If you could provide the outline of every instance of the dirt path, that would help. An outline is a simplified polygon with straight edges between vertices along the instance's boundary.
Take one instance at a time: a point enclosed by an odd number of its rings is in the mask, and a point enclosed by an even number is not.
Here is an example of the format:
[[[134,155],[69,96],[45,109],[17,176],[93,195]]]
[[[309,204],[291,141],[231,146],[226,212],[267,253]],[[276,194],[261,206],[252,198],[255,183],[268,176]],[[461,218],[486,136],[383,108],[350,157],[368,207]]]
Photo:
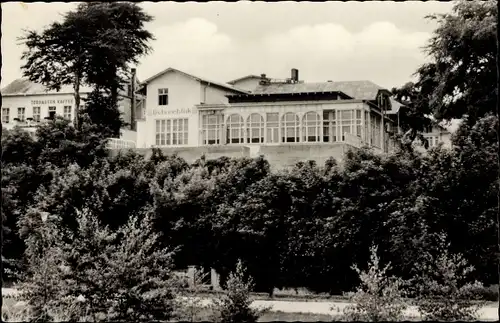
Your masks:
[[[324,314],[328,315],[341,313],[344,308],[350,304],[346,302],[322,301],[309,302],[301,301],[288,301],[256,300],[252,303],[252,306],[259,307],[271,307],[271,311],[279,311],[289,313],[305,313]],[[486,321],[498,321],[497,307],[488,306],[483,308],[479,312],[479,320]],[[419,317],[416,306],[410,306],[406,311],[405,316],[410,317]],[[210,304],[211,300],[207,298],[203,298],[200,303],[206,306]],[[332,310],[332,306],[335,306],[338,310]]]
[[[334,314],[339,313],[335,310],[331,310],[334,305],[340,313],[349,303],[344,302],[324,301],[304,302],[306,301],[291,301],[255,300],[252,304],[252,306],[259,307],[271,307],[271,311],[279,311],[287,313],[302,313],[327,314]],[[491,305],[481,309],[479,312],[479,320],[488,321],[498,321],[497,307]],[[419,316],[415,306],[410,306],[406,312],[406,316],[411,317],[417,317]],[[17,295],[17,290],[10,288],[2,288],[2,296]],[[208,305],[211,303],[211,299],[207,298],[200,299],[200,303],[204,305]]]

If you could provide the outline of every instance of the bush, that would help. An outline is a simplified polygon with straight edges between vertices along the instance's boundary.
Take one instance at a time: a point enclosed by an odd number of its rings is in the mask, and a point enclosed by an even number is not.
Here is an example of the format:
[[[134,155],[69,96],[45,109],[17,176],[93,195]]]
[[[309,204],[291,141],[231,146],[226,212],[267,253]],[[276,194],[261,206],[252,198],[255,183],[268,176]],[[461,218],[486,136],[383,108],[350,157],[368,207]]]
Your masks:
[[[30,262],[30,275],[22,288],[22,296],[34,311],[33,317],[48,320],[58,317],[68,320],[117,321],[136,321],[167,320],[172,318],[174,310],[177,281],[172,272],[172,253],[158,248],[157,243],[158,236],[152,232],[150,222],[147,218],[139,223],[136,216],[131,217],[127,223],[114,232],[107,227],[103,227],[95,215],[85,208],[77,213],[78,230],[74,232],[62,230],[58,219],[54,216],[44,225],[39,225],[40,230],[50,237],[45,245],[53,247],[38,252],[40,244],[35,243],[31,234],[28,240],[28,255],[35,255]],[[32,216],[32,225],[37,217]],[[66,240],[61,239],[62,235],[66,236]]]
[[[344,308],[344,314],[346,319],[350,321],[371,321],[375,322],[382,321],[395,321],[402,320],[404,311],[407,306],[403,299],[404,290],[402,289],[403,283],[400,279],[393,277],[387,277],[387,271],[390,270],[390,264],[380,269],[376,246],[371,248],[371,259],[367,271],[362,271],[355,266],[352,267],[358,274],[362,284],[357,288],[356,292],[348,294],[350,302],[354,304]]]
[[[448,251],[450,244],[445,242],[446,236],[442,234],[438,238],[437,249],[438,253],[436,254],[426,251],[425,263],[416,263],[416,268],[418,273],[413,282],[417,293],[416,302],[419,312],[425,320],[453,321],[458,320],[466,321],[477,320],[477,312],[484,304],[484,302],[473,301],[479,298],[477,293],[484,287],[477,281],[472,283],[468,281],[468,276],[473,272],[474,268],[468,264],[461,254],[450,254]]]
[[[256,322],[257,320],[267,309],[252,309],[250,306],[251,302],[250,297],[250,292],[254,286],[251,278],[246,278],[245,270],[241,261],[238,261],[235,272],[230,273],[226,283],[227,289],[226,293],[215,299],[213,307],[215,313],[214,314],[213,321],[222,323],[231,322]]]

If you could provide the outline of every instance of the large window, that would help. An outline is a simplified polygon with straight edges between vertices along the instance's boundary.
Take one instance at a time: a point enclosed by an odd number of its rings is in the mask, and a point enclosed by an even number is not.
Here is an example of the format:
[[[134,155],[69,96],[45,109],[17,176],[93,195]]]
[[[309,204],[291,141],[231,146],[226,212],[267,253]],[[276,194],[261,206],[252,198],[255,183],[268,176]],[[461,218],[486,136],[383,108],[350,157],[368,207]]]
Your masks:
[[[187,145],[188,141],[188,119],[166,119],[162,120],[156,120],[156,146]]]
[[[439,136],[424,136],[426,140],[427,139],[429,146],[430,147],[428,148],[437,146],[439,142]]]
[[[158,105],[163,106],[169,105],[168,104],[168,89],[166,88],[162,88],[158,89]]]
[[[2,123],[9,123],[10,119],[10,108],[2,108],[1,113],[2,111]]]
[[[346,140],[344,134],[347,133],[361,137],[362,122],[361,118],[362,110],[340,110],[339,113],[341,126],[340,128],[341,134],[342,141]]]
[[[337,131],[336,116],[336,112],[335,110],[331,110],[329,111],[323,111],[323,142],[336,142],[337,140]]]
[[[63,115],[64,118],[71,121],[72,107],[70,106],[64,106]]]
[[[374,113],[371,113],[370,117],[371,133],[371,144],[376,147],[381,148],[381,116],[378,115]]]
[[[238,114],[233,114],[228,117],[227,124],[227,136],[226,141],[228,144],[239,143],[244,143],[244,121],[242,117]]]
[[[303,141],[308,142],[320,142],[320,132],[321,122],[319,114],[315,112],[309,112],[304,115],[303,120]]]
[[[357,136],[361,138],[362,136],[362,112],[364,112],[360,110],[356,110],[356,114],[355,125],[356,126],[355,133]]]
[[[269,143],[279,143],[279,114],[277,113],[267,113],[266,116],[266,127],[267,137],[266,142]]]
[[[18,111],[17,117],[20,122],[24,122],[25,120],[25,109],[24,107],[20,107],[17,109],[17,113]]]
[[[283,115],[282,120],[282,135],[283,139],[282,142],[300,142],[300,137],[299,133],[300,129],[300,124],[299,117],[294,113],[289,112]]]
[[[209,114],[211,115],[205,114],[207,115],[202,115],[202,142],[204,145],[221,144],[222,130],[223,118],[222,114]]]
[[[33,111],[32,118],[33,116],[33,121],[38,122],[40,122],[41,118],[41,108],[39,107],[33,107]]]
[[[247,123],[248,127],[247,139],[247,143],[263,143],[264,141],[264,120],[262,116],[260,114],[254,113],[254,114],[249,115]]]

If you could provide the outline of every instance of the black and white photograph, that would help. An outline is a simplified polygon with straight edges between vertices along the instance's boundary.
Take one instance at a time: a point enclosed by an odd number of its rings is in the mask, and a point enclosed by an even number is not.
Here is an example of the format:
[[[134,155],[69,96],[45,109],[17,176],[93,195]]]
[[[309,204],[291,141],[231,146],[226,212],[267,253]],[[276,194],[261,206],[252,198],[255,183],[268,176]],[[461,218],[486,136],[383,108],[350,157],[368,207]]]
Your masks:
[[[328,1],[321,2],[293,1],[119,2],[2,2],[1,7],[1,104],[2,322],[193,322],[472,321],[499,321],[500,276],[500,138],[498,89],[500,82],[498,16],[499,1]]]

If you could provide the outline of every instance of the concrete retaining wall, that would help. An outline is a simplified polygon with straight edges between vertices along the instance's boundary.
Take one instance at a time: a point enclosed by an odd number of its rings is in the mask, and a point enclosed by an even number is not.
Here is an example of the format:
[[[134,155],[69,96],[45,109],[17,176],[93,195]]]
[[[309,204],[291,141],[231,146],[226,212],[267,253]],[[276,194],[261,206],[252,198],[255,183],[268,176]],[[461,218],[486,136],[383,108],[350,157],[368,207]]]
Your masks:
[[[338,162],[342,162],[343,157],[348,150],[357,148],[345,143],[320,143],[316,144],[293,144],[271,145],[234,146],[209,146],[193,147],[161,148],[163,154],[167,155],[176,154],[190,164],[199,159],[204,153],[207,159],[216,159],[223,156],[239,158],[242,157],[256,157],[262,154],[268,160],[273,170],[292,167],[297,163],[301,161],[305,162],[309,160],[314,160],[319,166],[323,166],[327,159],[331,157],[335,158]],[[132,150],[148,158],[152,155],[152,148],[137,148]],[[117,154],[118,150],[113,150],[111,154]]]
[[[344,143],[321,143],[319,144],[294,144],[274,146],[260,146],[260,154],[264,155],[266,159],[270,162],[272,169],[280,169],[292,167],[298,162],[312,160],[316,161],[318,166],[324,166],[326,160],[332,157],[341,162],[346,152],[350,149],[357,149]]]
[[[223,156],[240,158],[241,157],[250,157],[250,148],[245,146],[203,146],[199,147],[183,147],[161,148],[162,153],[165,155],[171,155],[177,153],[177,155],[185,160],[189,163],[192,163],[198,159],[199,159],[204,153],[207,159],[216,159]],[[148,158],[152,155],[152,148],[137,148],[132,150]],[[113,156],[118,153],[118,150],[115,150],[110,152]]]

